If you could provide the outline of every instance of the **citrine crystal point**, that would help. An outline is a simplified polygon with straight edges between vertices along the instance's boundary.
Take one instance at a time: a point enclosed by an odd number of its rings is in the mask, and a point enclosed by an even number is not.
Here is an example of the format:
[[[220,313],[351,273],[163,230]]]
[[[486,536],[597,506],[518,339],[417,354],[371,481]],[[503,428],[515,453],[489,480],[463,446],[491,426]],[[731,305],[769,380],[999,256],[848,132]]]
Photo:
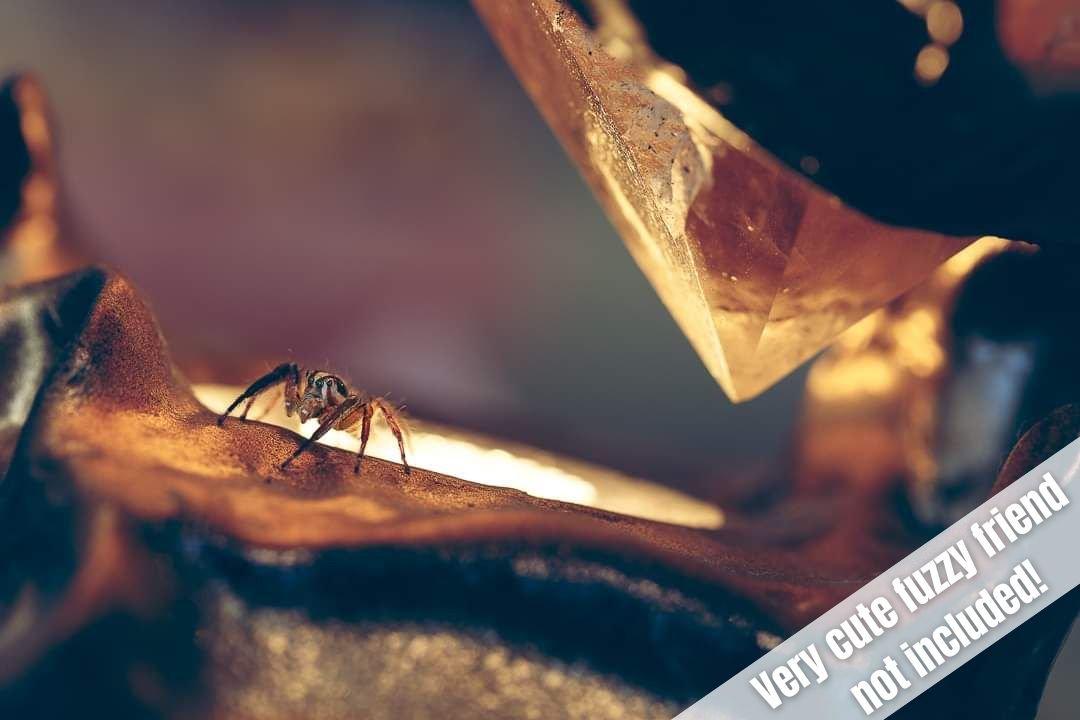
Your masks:
[[[597,30],[589,29],[576,12],[559,0],[506,3],[493,0],[473,1],[519,78],[591,186],[637,262],[713,376],[733,402],[748,400],[771,387],[860,319],[917,284],[946,259],[972,240],[888,226],[862,215],[771,156],[683,83],[680,72],[653,57],[621,3],[605,1]]]

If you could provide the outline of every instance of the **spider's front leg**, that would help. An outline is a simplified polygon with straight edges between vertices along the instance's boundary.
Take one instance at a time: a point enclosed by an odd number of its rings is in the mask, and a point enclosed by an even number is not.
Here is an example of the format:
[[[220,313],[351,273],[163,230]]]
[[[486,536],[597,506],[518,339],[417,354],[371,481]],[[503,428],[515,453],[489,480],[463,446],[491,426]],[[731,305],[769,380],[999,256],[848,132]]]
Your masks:
[[[290,457],[285,460],[281,466],[283,470],[297,457],[301,454],[312,444],[321,438],[341,420],[349,411],[353,410],[360,401],[357,396],[349,396],[324,417],[320,420],[320,424],[316,431],[299,446]]]
[[[240,418],[245,419],[257,397],[265,391],[283,382],[285,383],[285,403],[287,415],[291,415],[299,402],[299,383],[301,371],[299,366],[294,363],[283,363],[256,380],[239,396],[232,403],[219,417],[217,422],[219,426],[223,425],[225,420],[243,401],[248,400]]]

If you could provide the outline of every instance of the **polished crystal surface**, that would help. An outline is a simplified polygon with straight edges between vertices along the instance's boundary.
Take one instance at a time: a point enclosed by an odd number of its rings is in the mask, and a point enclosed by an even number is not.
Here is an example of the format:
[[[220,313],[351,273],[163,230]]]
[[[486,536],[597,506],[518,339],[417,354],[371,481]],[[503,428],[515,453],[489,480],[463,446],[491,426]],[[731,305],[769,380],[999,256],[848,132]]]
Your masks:
[[[716,380],[733,401],[747,400],[766,390],[863,317],[924,279],[936,267],[971,240],[883,225],[855,211],[770,155],[685,84],[680,70],[657,59],[646,46],[633,18],[616,2],[597,2],[599,25],[594,32],[564,2],[545,0],[515,3],[475,0],[475,4],[526,88],[590,184],[636,260]],[[814,168],[813,158],[807,158],[803,169]]]

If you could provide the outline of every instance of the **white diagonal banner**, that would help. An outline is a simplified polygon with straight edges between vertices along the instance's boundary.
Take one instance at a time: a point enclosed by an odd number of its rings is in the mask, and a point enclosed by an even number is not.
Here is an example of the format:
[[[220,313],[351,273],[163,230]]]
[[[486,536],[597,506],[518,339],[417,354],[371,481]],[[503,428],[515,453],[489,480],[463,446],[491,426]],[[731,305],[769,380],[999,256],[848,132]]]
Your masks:
[[[759,718],[829,718],[833,720],[884,719],[1080,583],[1080,566],[1075,553],[1080,544],[1080,502],[1071,502],[1080,474],[1080,440],[1076,440],[679,715],[677,720],[755,720]]]

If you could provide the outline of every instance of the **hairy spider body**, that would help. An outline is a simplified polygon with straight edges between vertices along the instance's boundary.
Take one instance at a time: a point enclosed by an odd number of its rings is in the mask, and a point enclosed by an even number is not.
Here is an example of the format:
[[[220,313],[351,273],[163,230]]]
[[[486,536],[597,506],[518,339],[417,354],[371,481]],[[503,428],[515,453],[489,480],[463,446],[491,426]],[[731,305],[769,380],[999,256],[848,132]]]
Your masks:
[[[335,375],[321,370],[304,370],[295,363],[283,363],[253,382],[227,409],[218,419],[219,427],[242,402],[247,401],[239,419],[245,419],[257,397],[266,391],[283,384],[285,412],[289,416],[297,414],[301,423],[314,419],[319,420],[319,427],[281,464],[282,470],[331,429],[353,431],[359,428],[360,445],[353,471],[358,474],[370,435],[372,417],[376,410],[380,412],[397,441],[404,470],[408,474],[411,470],[406,458],[401,420],[392,405],[382,397],[350,392],[345,382]]]

